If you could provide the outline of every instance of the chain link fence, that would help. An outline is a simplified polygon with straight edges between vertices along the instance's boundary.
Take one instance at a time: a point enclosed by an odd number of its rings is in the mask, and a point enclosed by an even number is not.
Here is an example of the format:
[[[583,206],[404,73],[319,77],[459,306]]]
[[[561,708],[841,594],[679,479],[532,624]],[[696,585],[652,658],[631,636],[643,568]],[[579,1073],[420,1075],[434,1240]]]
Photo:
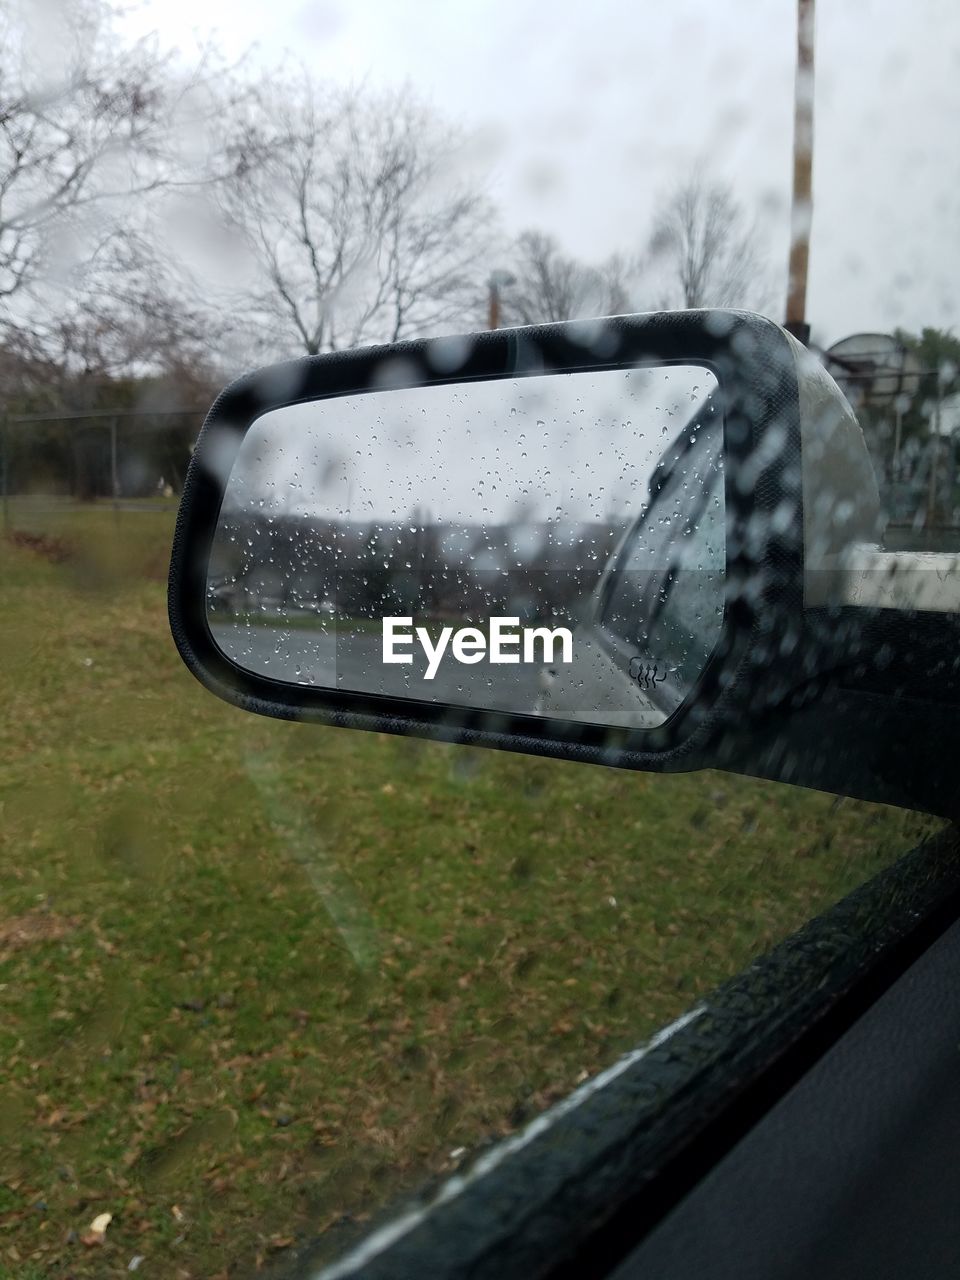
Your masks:
[[[885,543],[893,550],[960,550],[960,394],[945,395],[937,369],[918,366],[909,373],[917,382],[908,394],[894,395],[893,376],[873,368],[862,374],[830,367],[857,413],[874,466],[886,528]],[[878,380],[886,377],[891,385],[881,394],[870,390]]]
[[[133,511],[178,498],[203,414],[195,409],[137,410],[92,409],[87,411],[0,415],[0,491],[3,531],[8,532],[24,524],[41,527],[46,513],[63,513],[73,505],[106,502]],[[960,545],[960,431],[945,432],[939,422],[924,436],[901,436],[893,415],[860,414],[874,463],[887,525],[887,543],[894,549],[957,549]]]
[[[131,510],[171,501],[179,495],[202,417],[195,409],[125,410],[96,409],[80,412],[8,415],[0,417],[0,493],[3,529],[7,533],[23,523],[42,524],[45,512],[63,512],[72,506],[100,502]]]

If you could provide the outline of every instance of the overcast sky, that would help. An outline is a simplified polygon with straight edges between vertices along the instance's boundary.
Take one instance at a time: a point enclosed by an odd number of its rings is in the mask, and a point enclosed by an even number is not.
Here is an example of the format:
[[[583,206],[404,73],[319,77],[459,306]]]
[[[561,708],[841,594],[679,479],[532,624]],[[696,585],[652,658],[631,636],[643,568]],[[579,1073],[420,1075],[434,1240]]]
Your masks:
[[[642,245],[659,195],[701,158],[766,217],[775,294],[782,297],[791,166],[796,0],[590,0],[360,0],[149,0],[127,18],[131,34],[156,29],[165,43],[187,48],[212,31],[230,58],[256,46],[252,61],[272,65],[289,49],[317,76],[392,86],[409,80],[439,111],[475,133],[478,163],[487,168],[509,231],[535,226],[557,234],[568,250],[588,260]],[[808,315],[818,339],[829,342],[856,331],[958,325],[960,262],[960,9],[955,0],[820,0],[817,22],[815,205]]]

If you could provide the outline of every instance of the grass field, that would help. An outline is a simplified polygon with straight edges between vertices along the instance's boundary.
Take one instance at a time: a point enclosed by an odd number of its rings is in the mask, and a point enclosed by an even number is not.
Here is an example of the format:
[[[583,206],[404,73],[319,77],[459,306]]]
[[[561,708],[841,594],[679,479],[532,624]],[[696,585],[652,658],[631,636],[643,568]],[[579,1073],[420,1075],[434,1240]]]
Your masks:
[[[4,710],[0,743],[0,1276],[121,1277],[139,1255],[143,1277],[248,1276],[302,1240],[326,1233],[333,1249],[385,1202],[456,1165],[481,1143],[510,1132],[917,841],[922,822],[914,815],[721,774],[657,777],[256,719],[215,701],[183,669],[166,630],[163,576],[174,513],[162,504],[145,511],[13,503],[12,524],[27,535],[0,543],[0,635]],[[92,1218],[113,1214],[103,1245],[82,1243]]]

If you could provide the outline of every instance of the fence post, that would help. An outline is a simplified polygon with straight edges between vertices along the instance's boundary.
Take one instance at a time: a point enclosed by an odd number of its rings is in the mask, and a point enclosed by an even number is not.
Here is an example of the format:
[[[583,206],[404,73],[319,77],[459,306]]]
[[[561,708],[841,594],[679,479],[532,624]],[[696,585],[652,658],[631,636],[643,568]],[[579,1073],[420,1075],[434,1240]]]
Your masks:
[[[111,483],[113,506],[116,511],[118,506],[119,492],[119,483],[117,463],[117,444],[118,422],[116,417],[112,417],[110,421],[111,467]]]

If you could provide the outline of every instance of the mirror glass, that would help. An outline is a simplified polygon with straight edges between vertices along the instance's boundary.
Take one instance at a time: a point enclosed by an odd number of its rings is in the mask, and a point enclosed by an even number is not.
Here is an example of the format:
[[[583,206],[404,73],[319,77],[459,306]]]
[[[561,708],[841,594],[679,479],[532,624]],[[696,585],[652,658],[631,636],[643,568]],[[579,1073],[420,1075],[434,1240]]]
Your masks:
[[[699,677],[719,638],[723,615],[725,561],[722,426],[714,375],[702,367],[673,365],[382,390],[289,406],[263,414],[248,430],[230,473],[208,570],[207,617],[216,644],[230,660],[249,671],[286,682],[490,710],[612,725],[655,727],[676,709]]]

